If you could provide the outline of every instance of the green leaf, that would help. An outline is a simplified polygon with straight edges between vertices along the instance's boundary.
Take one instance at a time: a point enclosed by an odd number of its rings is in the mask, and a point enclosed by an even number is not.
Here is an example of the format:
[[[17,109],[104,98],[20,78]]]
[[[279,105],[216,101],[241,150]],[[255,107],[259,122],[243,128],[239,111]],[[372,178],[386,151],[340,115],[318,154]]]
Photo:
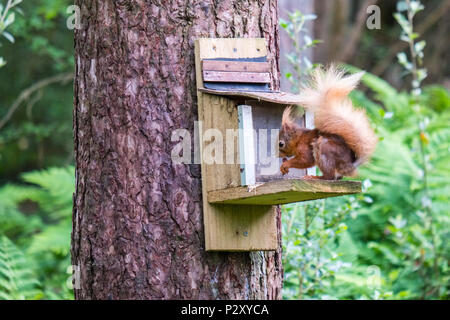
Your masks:
[[[283,19],[280,18],[279,25],[280,23],[280,25],[283,29],[287,29],[289,25],[289,23]]]
[[[5,31],[4,30],[3,35],[6,39],[12,43],[16,42],[15,41],[14,37],[8,32]]]
[[[9,14],[4,23],[4,27],[5,29],[15,21],[15,13],[13,12]]]
[[[408,6],[406,2],[407,1],[398,1],[397,4],[397,11],[402,12],[402,11],[406,11],[408,10]]]
[[[408,35],[411,34],[412,31],[408,21],[405,17],[405,16],[399,13],[394,13],[394,17],[397,21],[401,27],[404,32]]]
[[[407,58],[406,54],[407,53],[401,52],[397,54],[398,61],[403,65],[405,65],[409,63],[408,59]]]
[[[64,221],[58,225],[46,227],[44,231],[34,236],[31,244],[27,251],[31,254],[44,253],[49,251],[59,255],[68,255],[70,250],[70,236],[72,228],[71,221]]]
[[[418,69],[417,72],[418,81],[421,82],[427,77],[427,70],[422,68],[420,69]]]
[[[304,39],[303,37],[306,46],[308,46],[312,45],[313,42],[310,36],[308,35],[304,35]]]
[[[23,2],[23,0],[14,0],[12,3],[12,7],[14,7]]]
[[[411,1],[410,4],[411,11],[413,12],[413,15],[423,10],[424,8],[424,6],[419,2],[421,1]]]
[[[418,52],[422,52],[426,45],[426,42],[427,41],[423,40],[418,42],[414,45],[416,51]]]
[[[420,35],[417,33],[413,33],[415,32],[411,33],[411,39],[413,40],[417,39]]]
[[[317,15],[311,14],[306,14],[308,15],[304,15],[303,18],[306,20],[313,20],[317,19]]]

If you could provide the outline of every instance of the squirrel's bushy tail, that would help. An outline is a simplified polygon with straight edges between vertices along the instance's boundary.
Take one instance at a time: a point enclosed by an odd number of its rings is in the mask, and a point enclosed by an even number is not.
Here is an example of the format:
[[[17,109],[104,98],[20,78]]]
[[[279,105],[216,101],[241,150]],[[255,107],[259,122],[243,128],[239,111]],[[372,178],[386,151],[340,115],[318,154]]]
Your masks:
[[[308,85],[302,88],[301,94],[301,104],[305,109],[314,112],[315,121],[315,125],[320,131],[341,136],[350,148],[355,152],[357,160],[354,164],[356,167],[369,160],[371,155],[374,151],[378,140],[368,121],[365,110],[354,108],[351,101],[347,96],[356,87],[364,73],[362,72],[348,76],[344,76],[344,72],[331,65],[328,70],[316,69]]]

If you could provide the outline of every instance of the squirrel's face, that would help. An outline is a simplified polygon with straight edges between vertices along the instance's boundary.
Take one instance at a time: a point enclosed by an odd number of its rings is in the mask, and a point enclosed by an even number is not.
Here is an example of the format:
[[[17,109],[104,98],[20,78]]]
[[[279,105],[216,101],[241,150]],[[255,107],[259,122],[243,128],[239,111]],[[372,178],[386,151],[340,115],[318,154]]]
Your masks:
[[[291,113],[292,107],[288,107],[284,110],[282,120],[281,129],[279,133],[279,157],[290,157],[294,155],[295,151],[296,144],[296,140],[298,139],[301,134],[301,129],[297,123],[292,119],[290,115]]]
[[[294,153],[291,142],[292,142],[292,135],[291,130],[284,130],[287,128],[282,128],[279,134],[279,156],[282,157],[289,157],[293,155]]]

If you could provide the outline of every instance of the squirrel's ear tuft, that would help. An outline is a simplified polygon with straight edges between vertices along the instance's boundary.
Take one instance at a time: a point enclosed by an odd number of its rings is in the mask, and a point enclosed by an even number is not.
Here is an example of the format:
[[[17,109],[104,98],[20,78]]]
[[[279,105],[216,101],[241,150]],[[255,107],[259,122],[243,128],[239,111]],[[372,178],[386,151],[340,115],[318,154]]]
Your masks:
[[[289,106],[284,110],[282,118],[282,128],[286,130],[294,127],[295,126],[295,122],[292,120],[291,116],[292,110],[292,106]]]

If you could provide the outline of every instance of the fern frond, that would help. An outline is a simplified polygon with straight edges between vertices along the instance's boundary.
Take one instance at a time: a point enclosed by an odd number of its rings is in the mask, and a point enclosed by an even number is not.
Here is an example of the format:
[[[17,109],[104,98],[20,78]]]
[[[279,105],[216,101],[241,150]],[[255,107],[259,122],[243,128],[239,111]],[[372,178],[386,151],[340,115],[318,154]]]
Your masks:
[[[31,198],[31,200],[38,202],[43,211],[48,212],[51,218],[55,219],[66,218],[70,217],[72,212],[72,199],[75,183],[75,170],[73,166],[62,168],[52,168],[45,170],[29,172],[22,175],[22,179],[26,182],[38,185],[42,193]]]
[[[40,295],[39,284],[24,255],[7,237],[3,236],[0,239],[0,299],[11,300],[15,300],[34,299]]]
[[[72,228],[72,224],[70,220],[65,220],[57,225],[47,227],[40,233],[34,236],[30,246],[27,251],[28,253],[33,254],[50,251],[58,255],[64,256],[69,254],[70,248],[70,236]]]
[[[0,233],[14,238],[17,234],[25,235],[25,236],[34,232],[38,229],[42,228],[43,225],[42,220],[38,215],[33,215],[27,216],[18,209],[20,203],[35,196],[40,192],[36,187],[22,186],[8,184],[0,188]]]

